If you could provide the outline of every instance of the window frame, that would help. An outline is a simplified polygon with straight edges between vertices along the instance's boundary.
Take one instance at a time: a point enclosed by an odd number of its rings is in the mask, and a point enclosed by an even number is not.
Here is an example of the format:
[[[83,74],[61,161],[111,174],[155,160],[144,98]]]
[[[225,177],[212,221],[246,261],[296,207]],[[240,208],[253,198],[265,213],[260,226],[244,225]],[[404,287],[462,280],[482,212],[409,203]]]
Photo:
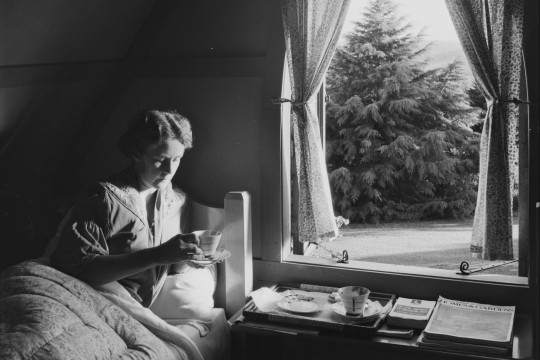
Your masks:
[[[537,231],[538,219],[538,186],[531,186],[529,193],[530,202],[529,207],[529,277],[518,277],[477,273],[469,275],[460,275],[450,270],[443,270],[356,261],[352,261],[348,264],[340,264],[331,259],[310,257],[290,254],[291,241],[290,204],[291,149],[290,138],[290,104],[286,103],[281,106],[281,205],[280,222],[282,226],[280,241],[273,239],[262,246],[262,259],[254,259],[254,270],[257,281],[256,286],[261,286],[267,283],[313,283],[331,286],[340,286],[348,284],[361,284],[381,292],[393,293],[399,296],[435,299],[440,295],[451,298],[495,304],[516,304],[518,313],[537,314],[538,308],[538,235]],[[526,15],[524,38],[524,58],[528,74],[527,98],[532,102],[538,102],[539,97],[537,61],[539,57],[534,39],[539,38],[538,13],[538,5],[525,1]],[[529,184],[538,184],[539,170],[538,107],[528,107],[529,138]],[[282,96],[290,99],[290,90],[287,86],[289,75],[285,65],[283,73]],[[319,94],[318,99],[324,99],[324,94]],[[322,117],[324,107],[319,105]]]

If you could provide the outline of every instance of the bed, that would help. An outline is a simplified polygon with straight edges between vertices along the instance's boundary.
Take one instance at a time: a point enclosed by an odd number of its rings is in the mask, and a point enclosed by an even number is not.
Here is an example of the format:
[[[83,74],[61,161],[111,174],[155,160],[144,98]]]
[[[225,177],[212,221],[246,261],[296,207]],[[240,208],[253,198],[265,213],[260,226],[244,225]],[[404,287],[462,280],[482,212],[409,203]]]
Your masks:
[[[217,265],[210,295],[212,307],[203,320],[199,319],[171,322],[159,313],[173,310],[165,303],[161,303],[161,309],[145,308],[135,301],[118,282],[94,288],[49,266],[46,257],[21,262],[4,270],[0,275],[0,359],[161,359],[195,359],[216,360],[229,358],[230,346],[229,319],[243,306],[252,286],[252,273],[250,199],[248,192],[230,192],[224,198],[224,208],[215,208],[194,203],[191,209],[190,229],[214,229],[223,231],[220,247],[225,247],[232,256]],[[170,286],[178,286],[179,280],[172,275],[166,279]]]

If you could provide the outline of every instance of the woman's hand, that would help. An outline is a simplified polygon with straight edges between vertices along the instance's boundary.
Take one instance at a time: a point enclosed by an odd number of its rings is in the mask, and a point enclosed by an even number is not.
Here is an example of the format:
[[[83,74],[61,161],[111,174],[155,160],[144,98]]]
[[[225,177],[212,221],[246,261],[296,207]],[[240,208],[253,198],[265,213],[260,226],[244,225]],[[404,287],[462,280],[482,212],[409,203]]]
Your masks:
[[[179,234],[173,237],[164,243],[155,248],[154,248],[158,255],[157,261],[161,264],[169,264],[176,263],[183,260],[204,260],[205,258],[202,251],[198,246],[199,242],[198,236],[192,233],[186,234]]]
[[[204,256],[201,249],[197,246],[198,242],[198,237],[194,234],[180,234],[175,236],[166,242],[156,247],[134,251],[130,253],[114,255],[106,255],[96,256],[82,272],[77,277],[93,286],[98,286],[127,277],[158,265],[167,265],[177,263],[184,260],[203,260]],[[114,241],[123,244],[133,240],[133,234],[122,233],[114,236]]]

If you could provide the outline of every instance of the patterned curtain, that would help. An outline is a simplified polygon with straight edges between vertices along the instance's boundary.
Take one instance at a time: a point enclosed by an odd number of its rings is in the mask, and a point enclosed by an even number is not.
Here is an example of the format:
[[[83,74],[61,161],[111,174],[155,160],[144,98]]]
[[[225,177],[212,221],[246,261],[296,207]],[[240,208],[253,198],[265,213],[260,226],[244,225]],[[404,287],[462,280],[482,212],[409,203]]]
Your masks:
[[[512,201],[511,190],[515,175],[514,171],[517,158],[516,147],[516,128],[518,107],[509,101],[519,97],[523,23],[523,0],[446,0],[446,4],[475,79],[487,101],[488,109],[481,138],[478,194],[472,233],[471,251],[474,257],[491,260],[513,260],[512,237]]]
[[[291,120],[299,193],[298,215],[299,241],[306,242],[338,236],[332,205],[328,177],[319,129],[319,121],[312,101],[321,85],[336,47],[349,4],[349,0],[281,0],[287,56],[292,92]]]

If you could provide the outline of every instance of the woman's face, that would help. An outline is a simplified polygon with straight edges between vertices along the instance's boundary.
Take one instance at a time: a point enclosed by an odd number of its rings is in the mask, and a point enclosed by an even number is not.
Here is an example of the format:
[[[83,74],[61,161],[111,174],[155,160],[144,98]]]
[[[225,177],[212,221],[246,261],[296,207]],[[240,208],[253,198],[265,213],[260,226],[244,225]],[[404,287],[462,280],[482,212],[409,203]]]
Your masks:
[[[151,146],[146,150],[140,158],[135,159],[135,169],[139,176],[140,182],[141,190],[152,188],[159,189],[163,189],[169,184],[178,168],[182,157],[186,148],[177,139],[168,139]]]

